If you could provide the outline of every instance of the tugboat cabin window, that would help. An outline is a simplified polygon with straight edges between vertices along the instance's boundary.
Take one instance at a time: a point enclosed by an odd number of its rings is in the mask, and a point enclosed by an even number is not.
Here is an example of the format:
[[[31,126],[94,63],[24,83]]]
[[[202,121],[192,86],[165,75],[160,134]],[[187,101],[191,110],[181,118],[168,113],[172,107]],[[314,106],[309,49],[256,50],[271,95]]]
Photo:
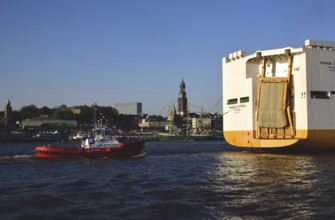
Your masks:
[[[314,99],[330,99],[330,92],[326,91],[311,91],[311,98]]]
[[[234,99],[229,99],[227,102],[228,105],[237,104],[238,103],[238,99],[236,98]]]

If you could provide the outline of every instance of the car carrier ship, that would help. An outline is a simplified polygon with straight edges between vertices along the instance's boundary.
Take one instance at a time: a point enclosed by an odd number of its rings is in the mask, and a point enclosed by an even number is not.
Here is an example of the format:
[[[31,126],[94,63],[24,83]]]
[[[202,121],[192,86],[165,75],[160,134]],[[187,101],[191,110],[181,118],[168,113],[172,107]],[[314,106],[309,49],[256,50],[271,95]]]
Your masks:
[[[222,66],[223,86],[224,138],[229,144],[240,147],[247,147],[265,149],[277,149],[281,148],[300,149],[335,149],[335,58],[334,43],[328,41],[306,40],[304,46],[299,48],[288,47],[279,49],[257,51],[249,56],[243,51],[234,52],[223,58]]]

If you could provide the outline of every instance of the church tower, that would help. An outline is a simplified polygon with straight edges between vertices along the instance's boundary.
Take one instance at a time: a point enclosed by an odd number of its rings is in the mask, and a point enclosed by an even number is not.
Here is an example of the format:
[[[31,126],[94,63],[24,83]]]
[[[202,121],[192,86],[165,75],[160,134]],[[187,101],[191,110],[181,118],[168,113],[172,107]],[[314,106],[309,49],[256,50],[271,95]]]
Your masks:
[[[184,82],[182,78],[182,80],[180,84],[180,90],[178,98],[178,114],[182,117],[186,116],[187,112],[187,101],[185,89],[186,87]]]
[[[12,121],[12,109],[11,104],[9,98],[8,101],[4,109],[4,120],[5,124],[10,124]]]

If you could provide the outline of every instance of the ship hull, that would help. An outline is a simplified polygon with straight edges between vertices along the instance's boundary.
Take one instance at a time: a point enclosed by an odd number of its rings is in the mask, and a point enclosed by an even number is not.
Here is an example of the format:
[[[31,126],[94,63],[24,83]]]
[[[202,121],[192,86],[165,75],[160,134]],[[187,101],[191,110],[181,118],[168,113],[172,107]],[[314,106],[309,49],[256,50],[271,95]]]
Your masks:
[[[246,56],[242,50],[223,58],[222,74],[223,84],[223,101],[224,121],[223,125],[224,137],[229,144],[239,147],[270,149],[286,148],[305,149],[335,149],[335,119],[332,115],[335,111],[335,90],[334,86],[335,78],[335,52],[333,43],[329,42],[306,40],[304,47],[296,48],[291,47],[260,51]]]
[[[144,149],[144,141],[140,140],[141,141],[134,141],[130,143],[121,143],[118,147],[96,148],[87,148],[89,149],[78,147],[57,147],[41,146],[37,146],[34,151],[36,158],[66,158],[85,157],[89,158],[110,157],[131,157],[136,156],[142,154],[142,150]]]
[[[309,150],[313,149],[317,150],[330,149],[335,149],[335,130],[302,130],[297,132],[301,138],[285,138],[267,139],[258,139],[253,137],[257,131],[246,131],[225,131],[224,134],[225,140],[230,144],[234,146],[241,147],[269,149],[287,148],[286,149],[292,148],[304,150],[303,149]],[[249,135],[253,133],[254,135]]]

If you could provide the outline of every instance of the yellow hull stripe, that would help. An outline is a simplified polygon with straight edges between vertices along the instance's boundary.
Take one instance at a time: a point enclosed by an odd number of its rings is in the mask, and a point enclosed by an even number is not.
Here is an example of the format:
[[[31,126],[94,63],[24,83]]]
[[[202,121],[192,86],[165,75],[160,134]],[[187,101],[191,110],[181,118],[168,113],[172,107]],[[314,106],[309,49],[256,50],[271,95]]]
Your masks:
[[[230,144],[234,146],[240,147],[269,148],[278,148],[283,147],[298,146],[302,148],[309,148],[313,149],[324,148],[335,148],[335,130],[296,130],[296,136],[293,138],[281,138],[263,139],[259,139],[255,138],[256,136],[256,131],[255,130],[251,131],[224,131],[224,137],[226,141]]]

